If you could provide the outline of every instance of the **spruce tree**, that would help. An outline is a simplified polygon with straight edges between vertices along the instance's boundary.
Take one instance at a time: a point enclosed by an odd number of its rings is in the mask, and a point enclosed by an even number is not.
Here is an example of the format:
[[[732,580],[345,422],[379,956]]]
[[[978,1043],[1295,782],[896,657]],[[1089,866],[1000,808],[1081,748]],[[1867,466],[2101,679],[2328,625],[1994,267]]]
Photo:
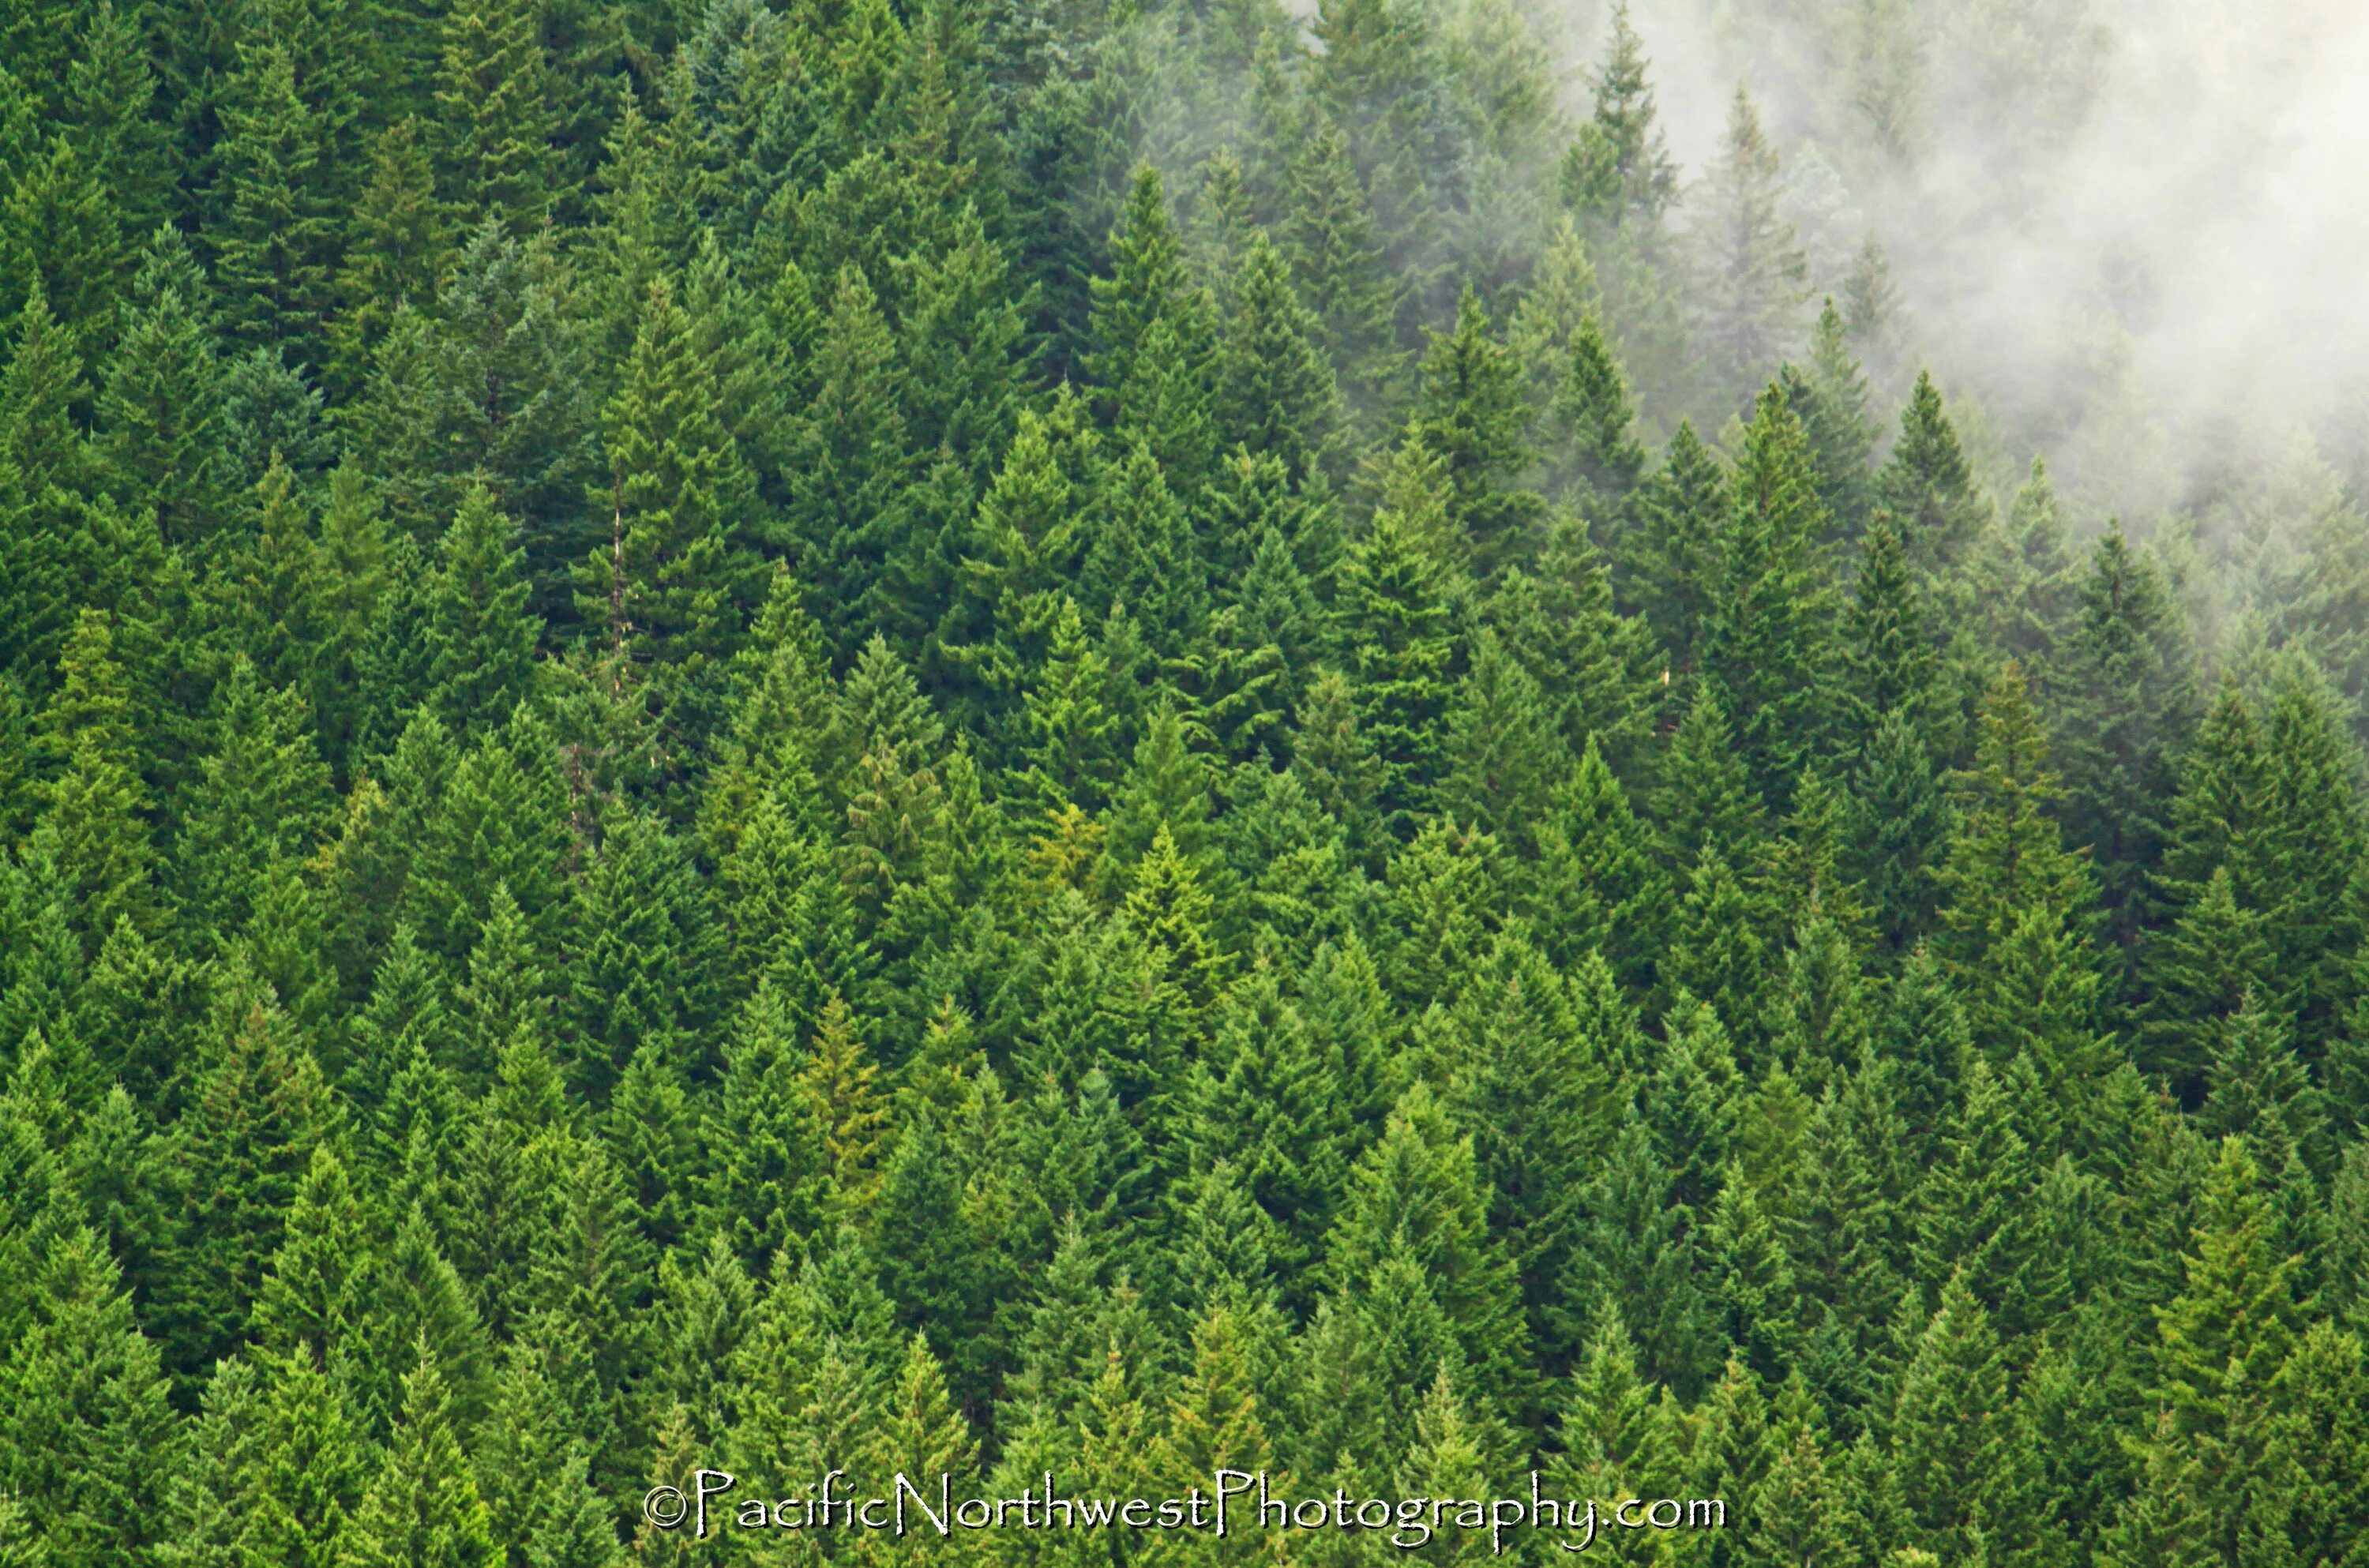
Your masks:
[[[1976,487],[1958,437],[1928,372],[1921,371],[1901,420],[1901,431],[1877,482],[1878,497],[1897,525],[1908,560],[1928,582],[1947,578],[1967,557],[1989,520],[1989,504]]]
[[[1570,340],[1567,367],[1556,385],[1551,403],[1552,417],[1570,444],[1571,502],[1591,518],[1608,521],[1620,515],[1642,474],[1645,453],[1634,432],[1635,412],[1623,370],[1606,339],[1595,312],[1585,315]]]
[[[147,241],[115,349],[104,366],[96,410],[103,447],[128,505],[143,517],[151,517],[167,545],[192,546],[222,521],[221,372],[214,347],[210,292],[187,244],[177,231],[164,225]]]
[[[2172,795],[2174,763],[2196,721],[2197,696],[2187,628],[2160,568],[2151,557],[2133,552],[2118,527],[2099,541],[2081,590],[2081,610],[2068,660],[2070,691],[2062,744],[2066,793],[2066,830],[2073,844],[2089,846],[2117,939],[2127,942],[2139,912],[2132,906],[2162,847],[2161,803]]]
[[[228,195],[215,271],[228,323],[241,343],[288,348],[299,363],[319,364],[323,358],[322,326],[332,302],[331,282],[338,251],[330,177],[323,163],[332,128],[325,122],[325,106],[304,97],[295,54],[285,41],[269,41],[244,51],[223,109],[223,138],[220,153]]]
[[[2016,1009],[2005,993],[2000,954],[2027,923],[2043,938],[2078,934],[2089,917],[2091,881],[2081,856],[2066,849],[2051,808],[2062,796],[2020,669],[2005,665],[1985,698],[1975,769],[1959,777],[1960,819],[1940,875],[1950,898],[1940,913],[1946,937],[1940,950],[1963,982],[1977,1041],[1996,1053],[2007,1043]]]
[[[1678,172],[1658,124],[1653,93],[1647,80],[1648,60],[1625,3],[1614,7],[1602,62],[1592,73],[1594,109],[1562,162],[1559,178],[1564,201],[1592,221],[1608,228],[1628,224],[1654,226],[1677,198]]]
[[[86,954],[96,957],[99,945],[121,920],[143,935],[156,929],[156,900],[149,880],[154,852],[146,815],[148,794],[138,772],[132,702],[122,668],[115,659],[112,624],[101,611],[82,611],[61,661],[58,687],[45,716],[51,749],[58,755],[61,770],[45,786],[44,809],[33,840],[60,885],[68,890]]]

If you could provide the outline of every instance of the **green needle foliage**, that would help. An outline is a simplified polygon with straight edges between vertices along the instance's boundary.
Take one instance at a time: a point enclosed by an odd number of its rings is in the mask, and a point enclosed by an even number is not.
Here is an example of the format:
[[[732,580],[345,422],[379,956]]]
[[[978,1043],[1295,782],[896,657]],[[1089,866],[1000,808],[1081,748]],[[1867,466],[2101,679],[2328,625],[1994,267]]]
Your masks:
[[[704,1550],[637,1516],[643,1492],[718,1465],[771,1496],[847,1477],[1161,1495],[1263,1468],[1278,1492],[1516,1495],[1527,1470],[1563,1499],[1721,1497],[1725,1530],[1597,1533],[1596,1552],[1636,1564],[2336,1564],[2369,1562],[2368,537],[2358,451],[2220,465],[2196,495],[2107,516],[2144,421],[1920,374],[1913,349],[1974,328],[1908,317],[1861,226],[1936,173],[1947,63],[1895,3],[1811,5],[1847,88],[1734,105],[1704,166],[1681,169],[1656,107],[1655,20],[1619,6],[1566,114],[1539,6],[1431,0],[1069,6],[814,0],[21,0],[0,6],[0,1568],[613,1568]],[[965,1562],[1339,1568],[1395,1547],[1253,1532],[1241,1538],[994,1536]],[[2013,38],[2036,132],[2090,78],[2067,34],[1982,7],[1969,33]],[[918,1562],[913,1543],[832,1532],[720,1547],[752,1562]],[[1451,1528],[1417,1556],[1482,1564],[1486,1542]]]

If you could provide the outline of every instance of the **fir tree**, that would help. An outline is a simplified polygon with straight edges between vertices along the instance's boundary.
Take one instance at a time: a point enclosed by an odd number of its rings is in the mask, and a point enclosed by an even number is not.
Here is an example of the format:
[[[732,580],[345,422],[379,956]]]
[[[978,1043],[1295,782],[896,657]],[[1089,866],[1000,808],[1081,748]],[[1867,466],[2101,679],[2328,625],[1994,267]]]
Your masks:
[[[0,1372],[0,1471],[11,1494],[45,1499],[45,1507],[25,1532],[26,1561],[66,1564],[161,1562],[165,1544],[164,1488],[178,1457],[180,1437],[154,1344],[143,1337],[98,1237],[79,1230],[53,1240],[31,1285],[32,1310]]]
[[[1353,542],[1345,557],[1334,610],[1340,640],[1356,673],[1359,725],[1381,762],[1381,802],[1387,811],[1404,812],[1420,803],[1440,772],[1439,718],[1448,694],[1447,679],[1452,650],[1447,594],[1448,567],[1437,554],[1447,520],[1444,465],[1419,445],[1410,443],[1396,456],[1383,502],[1364,535]]]
[[[442,137],[438,157],[445,199],[465,210],[501,213],[527,232],[538,225],[553,197],[555,162],[551,146],[554,113],[548,100],[536,9],[513,0],[475,0],[452,8],[444,17],[441,60],[434,94]]]
[[[490,1524],[471,1465],[453,1427],[443,1378],[434,1360],[423,1349],[418,1368],[404,1378],[403,1408],[383,1465],[363,1497],[339,1544],[337,1562],[360,1568],[404,1563],[433,1563],[444,1568],[496,1568],[503,1555],[491,1538]]]
[[[490,495],[481,486],[467,492],[441,547],[437,566],[426,586],[428,702],[457,737],[466,738],[504,720],[528,693],[536,636],[536,625],[525,612],[528,592],[523,551],[515,544],[515,526],[495,509]]]
[[[1696,234],[1701,255],[1700,332],[1713,361],[1721,392],[1732,396],[1768,373],[1793,337],[1787,319],[1800,301],[1805,264],[1791,226],[1778,215],[1780,163],[1751,99],[1740,86],[1732,104],[1719,155],[1711,168],[1707,211]]]

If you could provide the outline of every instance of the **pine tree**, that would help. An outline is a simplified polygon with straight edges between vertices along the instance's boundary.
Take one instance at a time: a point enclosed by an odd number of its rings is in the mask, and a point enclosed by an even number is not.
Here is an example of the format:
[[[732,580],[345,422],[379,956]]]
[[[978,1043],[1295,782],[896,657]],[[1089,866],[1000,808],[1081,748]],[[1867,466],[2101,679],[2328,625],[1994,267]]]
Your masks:
[[[1143,626],[1155,657],[1176,660],[1205,634],[1207,613],[1207,588],[1191,525],[1150,443],[1130,430],[1123,446],[1104,467],[1087,550],[1078,578],[1082,613],[1105,616],[1122,607]]]
[[[721,944],[704,887],[693,876],[686,842],[669,833],[660,820],[630,808],[615,807],[603,818],[597,853],[576,885],[575,933],[567,996],[578,1082],[598,1102],[638,1048],[653,1045],[680,1070],[700,1062],[699,1042],[716,1008]]]
[[[1883,718],[1869,740],[1850,786],[1848,870],[1867,893],[1879,937],[1894,955],[1905,955],[1935,930],[1942,890],[1939,874],[1952,826],[1951,806],[1924,740],[1909,713],[1896,710]]]
[[[1553,782],[1569,772],[1570,761],[1558,727],[1549,722],[1546,703],[1538,684],[1486,627],[1474,640],[1470,669],[1448,702],[1442,747],[1447,767],[1436,795],[1439,807],[1459,821],[1470,823],[1509,841],[1521,841],[1537,830],[1548,814]]]
[[[0,207],[8,225],[9,240],[0,250],[0,303],[12,316],[40,295],[44,299],[71,339],[97,348],[111,336],[117,304],[112,296],[123,261],[122,219],[116,201],[75,137],[60,132],[52,134],[45,148],[27,144],[17,155],[17,175]]]
[[[2016,659],[2044,690],[2052,690],[2071,636],[2078,607],[2078,570],[2044,464],[2034,458],[2027,479],[2011,499],[2007,516],[1985,534],[1974,570],[1986,641],[2003,656]]]

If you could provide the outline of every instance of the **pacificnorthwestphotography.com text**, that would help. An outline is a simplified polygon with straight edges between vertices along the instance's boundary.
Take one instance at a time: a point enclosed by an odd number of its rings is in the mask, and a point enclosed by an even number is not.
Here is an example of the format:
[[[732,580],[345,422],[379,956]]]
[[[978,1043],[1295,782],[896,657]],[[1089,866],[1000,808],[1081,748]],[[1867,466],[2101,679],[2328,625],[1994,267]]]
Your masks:
[[[1127,1529],[1206,1532],[1219,1539],[1250,1530],[1355,1530],[1379,1534],[1394,1546],[1413,1551],[1447,1531],[1488,1535],[1493,1554],[1503,1553],[1512,1532],[1528,1528],[1551,1533],[1565,1551],[1586,1551],[1604,1532],[1718,1529],[1728,1524],[1723,1499],[1567,1498],[1551,1494],[1537,1471],[1529,1472],[1525,1492],[1497,1496],[1353,1496],[1345,1489],[1311,1495],[1281,1495],[1265,1471],[1215,1470],[1210,1487],[1165,1497],[1070,1494],[1047,1471],[1036,1487],[1015,1494],[990,1495],[950,1473],[915,1479],[898,1471],[886,1494],[863,1494],[851,1489],[840,1470],[800,1490],[770,1496],[727,1471],[701,1468],[681,1486],[662,1483],[645,1494],[642,1511],[649,1525],[702,1539],[723,1529],[861,1530],[942,1537],[989,1529]]]

